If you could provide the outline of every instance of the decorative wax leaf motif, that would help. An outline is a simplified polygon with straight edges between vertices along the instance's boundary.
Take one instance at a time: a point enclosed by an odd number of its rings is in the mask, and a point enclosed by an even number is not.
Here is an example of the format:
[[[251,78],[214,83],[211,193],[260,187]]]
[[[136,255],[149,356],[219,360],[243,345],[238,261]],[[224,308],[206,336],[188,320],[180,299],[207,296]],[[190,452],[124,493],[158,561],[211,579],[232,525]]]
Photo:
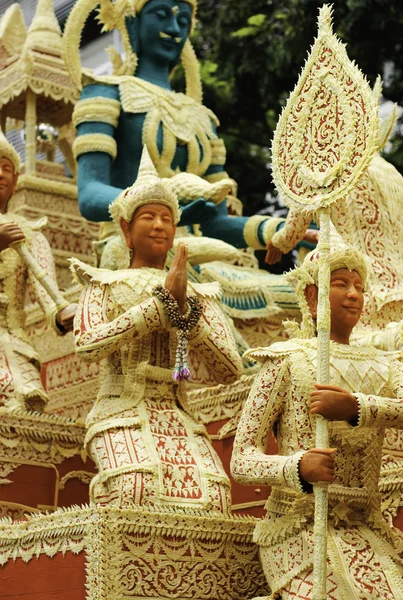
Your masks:
[[[368,165],[377,147],[378,139],[378,90],[374,93],[360,70],[349,60],[344,46],[332,32],[332,10],[327,4],[320,9],[318,23],[318,36],[313,46],[297,84],[280,116],[272,144],[273,178],[278,191],[288,206],[293,206],[301,210],[311,211],[329,206],[350,191],[356,184]]]

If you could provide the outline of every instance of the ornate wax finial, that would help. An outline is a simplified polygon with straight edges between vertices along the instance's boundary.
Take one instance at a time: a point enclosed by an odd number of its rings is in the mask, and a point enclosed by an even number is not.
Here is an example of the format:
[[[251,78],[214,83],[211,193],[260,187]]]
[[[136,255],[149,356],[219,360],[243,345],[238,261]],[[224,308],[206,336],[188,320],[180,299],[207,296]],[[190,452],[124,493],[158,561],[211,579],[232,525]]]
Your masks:
[[[9,159],[13,163],[15,172],[17,173],[20,171],[21,163],[20,158],[17,152],[11,144],[7,139],[3,132],[0,129],[0,157],[4,157]]]
[[[354,188],[370,162],[377,147],[378,139],[378,113],[379,89],[373,92],[359,68],[349,60],[344,46],[332,32],[332,10],[327,4],[320,9],[318,35],[297,83],[280,117],[273,140],[272,148],[273,162],[273,177],[277,188],[287,204],[301,210],[312,211],[329,206]]]
[[[79,49],[82,31],[89,14],[100,5],[99,19],[103,26],[103,31],[108,31],[116,29],[121,33],[125,55],[124,63],[120,58],[113,47],[109,51],[112,62],[115,67],[114,75],[132,75],[135,71],[137,64],[137,56],[132,49],[125,21],[126,17],[138,15],[149,0],[77,0],[69,16],[65,26],[63,37],[63,58],[71,78],[78,89],[82,89],[81,77],[82,73]],[[194,50],[188,38],[183,48],[181,56],[186,78],[186,94],[198,102],[202,102],[202,90],[200,77],[199,66]],[[191,33],[195,27],[196,18],[197,0],[183,0],[192,7],[192,20]]]
[[[109,212],[116,223],[120,226],[120,219],[123,218],[126,222],[130,222],[136,209],[144,205],[151,203],[163,204],[169,207],[172,213],[174,223],[178,223],[180,216],[180,211],[178,201],[176,196],[163,182],[159,177],[146,146],[144,145],[137,178],[133,185],[122,192],[109,206]]]
[[[310,337],[314,335],[314,325],[304,293],[306,286],[311,284],[318,285],[319,263],[320,253],[317,248],[307,254],[301,266],[294,269],[286,274],[287,281],[294,287],[303,317],[299,333],[303,337]],[[363,254],[359,252],[356,248],[345,243],[333,225],[331,223],[330,232],[330,254],[329,258],[330,268],[330,272],[340,269],[347,269],[350,271],[357,271],[365,284],[367,277],[367,271],[366,260]]]
[[[21,53],[27,35],[27,31],[22,11],[20,4],[15,3],[8,8],[3,15],[0,22],[0,40],[9,57],[10,56]]]
[[[61,30],[54,11],[53,0],[39,0],[36,10],[34,18],[29,28],[25,44],[25,48],[32,48],[36,47],[42,49],[47,49],[52,52],[60,55],[62,51],[62,37]]]

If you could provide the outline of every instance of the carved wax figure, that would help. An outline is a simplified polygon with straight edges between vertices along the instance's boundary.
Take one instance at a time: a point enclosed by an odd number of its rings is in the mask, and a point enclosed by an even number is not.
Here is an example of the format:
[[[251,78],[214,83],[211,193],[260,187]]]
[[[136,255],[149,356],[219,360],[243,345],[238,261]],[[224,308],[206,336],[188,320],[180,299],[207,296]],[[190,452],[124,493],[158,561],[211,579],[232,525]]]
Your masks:
[[[111,204],[110,213],[121,229],[130,252],[130,268],[117,271],[93,268],[77,260],[73,260],[73,267],[78,277],[85,283],[75,324],[76,351],[83,360],[96,361],[105,358],[105,377],[96,402],[87,419],[86,445],[99,470],[91,485],[91,500],[102,505],[157,507],[179,511],[207,509],[226,515],[230,510],[230,483],[202,425],[197,424],[185,411],[186,399],[184,379],[189,375],[186,359],[187,343],[202,356],[218,383],[233,382],[243,369],[232,335],[218,302],[219,290],[216,284],[187,284],[185,245],[179,246],[168,274],[164,270],[166,255],[172,244],[180,212],[176,197],[160,180],[145,147],[137,181]]]
[[[341,244],[331,250],[330,306],[331,310],[330,386],[316,385],[317,341],[315,330],[317,299],[318,251],[307,254],[302,266],[289,274],[300,300],[303,319],[299,337],[251,351],[252,357],[264,362],[246,404],[237,431],[231,465],[233,475],[240,483],[273,486],[266,508],[266,517],[255,528],[254,539],[259,545],[264,570],[274,598],[288,600],[292,598],[311,599],[313,586],[312,572],[314,500],[311,484],[318,481],[329,481],[328,569],[327,598],[334,600],[358,599],[397,600],[403,598],[402,534],[386,522],[381,514],[378,484],[385,427],[403,428],[403,371],[397,354],[350,344],[350,334],[359,320],[363,305],[363,288],[366,278],[366,268],[363,257],[355,249]],[[330,449],[315,449],[315,413],[329,419]],[[271,430],[277,439],[280,454],[271,456],[264,454]]]
[[[30,252],[42,268],[54,280],[54,286],[57,286],[53,257],[48,242],[40,230],[44,222],[31,223],[20,215],[7,212],[7,207],[16,187],[20,165],[20,157],[1,131],[0,131],[0,320],[0,405],[10,409],[23,409],[42,410],[48,398],[40,380],[40,365],[39,356],[29,340],[25,328],[25,314],[24,307],[27,283],[44,311],[48,321],[58,334],[63,334],[72,329],[76,305],[70,305],[58,311],[55,304],[43,287],[31,273],[16,250],[11,246],[15,242],[24,240]]]
[[[134,0],[132,9],[127,5],[125,16],[120,16],[111,1],[101,1],[100,18],[105,30],[119,28],[122,35],[126,54],[125,63],[119,66],[114,59],[116,76],[94,77],[84,73],[84,89],[74,111],[73,119],[78,135],[74,145],[75,155],[78,159],[78,192],[80,209],[84,217],[92,221],[109,221],[108,206],[124,188],[131,185],[139,165],[143,144],[147,145],[151,157],[160,177],[171,178],[179,172],[185,172],[202,177],[211,182],[225,181],[234,186],[224,169],[226,153],[224,143],[217,135],[216,128],[219,124],[217,117],[203,105],[198,63],[188,37],[195,23],[196,0]],[[200,223],[203,234],[220,239],[238,248],[265,249],[268,241],[283,220],[260,215],[249,218],[243,217],[229,218],[226,199],[215,207],[203,190],[182,189],[178,199],[184,204],[180,225]],[[81,74],[78,50],[81,30],[89,13],[95,6],[93,0],[78,0],[69,18],[64,35],[65,60],[72,77],[81,89]],[[169,80],[170,72],[181,59],[183,63],[186,76],[186,94],[173,92]],[[229,195],[237,209],[241,206],[238,200]],[[102,237],[111,229],[104,226]]]

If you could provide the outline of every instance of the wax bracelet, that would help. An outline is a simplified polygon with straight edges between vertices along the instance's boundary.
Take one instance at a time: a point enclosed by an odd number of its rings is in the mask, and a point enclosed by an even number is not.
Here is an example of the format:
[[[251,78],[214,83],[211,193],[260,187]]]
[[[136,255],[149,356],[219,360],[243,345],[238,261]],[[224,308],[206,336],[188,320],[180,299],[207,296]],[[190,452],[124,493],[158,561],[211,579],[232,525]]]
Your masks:
[[[153,295],[157,297],[163,304],[169,320],[176,331],[178,342],[176,353],[175,365],[172,377],[175,381],[187,380],[190,376],[190,371],[187,358],[187,344],[189,335],[191,330],[197,323],[203,311],[203,306],[201,301],[195,296],[187,296],[188,311],[184,314],[181,313],[178,303],[171,293],[163,285],[158,285],[153,290]]]

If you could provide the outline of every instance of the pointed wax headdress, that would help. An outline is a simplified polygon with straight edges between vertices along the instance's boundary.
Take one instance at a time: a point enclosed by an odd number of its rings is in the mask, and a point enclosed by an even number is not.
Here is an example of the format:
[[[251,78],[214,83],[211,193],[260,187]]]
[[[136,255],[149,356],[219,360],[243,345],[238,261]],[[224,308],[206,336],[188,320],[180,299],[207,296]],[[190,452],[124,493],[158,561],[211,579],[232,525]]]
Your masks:
[[[367,271],[366,260],[363,254],[354,247],[345,243],[335,228],[331,223],[330,230],[330,252],[329,256],[330,272],[335,270],[344,268],[351,271],[356,270],[360,275],[364,283],[367,276]],[[287,280],[297,288],[300,281],[304,282],[304,287],[309,284],[313,284],[318,285],[318,278],[320,250],[317,248],[308,253],[304,259],[302,265],[298,267],[286,274]]]
[[[125,190],[110,204],[109,209],[110,214],[118,226],[121,218],[129,223],[132,219],[135,210],[141,206],[152,203],[164,204],[169,207],[172,213],[174,223],[176,224],[180,218],[180,211],[178,201],[174,192],[169,189],[159,177],[146,146],[144,145],[137,178],[133,185]]]
[[[12,163],[14,167],[15,173],[19,173],[21,164],[20,158],[17,152],[12,145],[7,139],[3,132],[2,132],[0,128],[0,157],[4,157],[9,159]]]

